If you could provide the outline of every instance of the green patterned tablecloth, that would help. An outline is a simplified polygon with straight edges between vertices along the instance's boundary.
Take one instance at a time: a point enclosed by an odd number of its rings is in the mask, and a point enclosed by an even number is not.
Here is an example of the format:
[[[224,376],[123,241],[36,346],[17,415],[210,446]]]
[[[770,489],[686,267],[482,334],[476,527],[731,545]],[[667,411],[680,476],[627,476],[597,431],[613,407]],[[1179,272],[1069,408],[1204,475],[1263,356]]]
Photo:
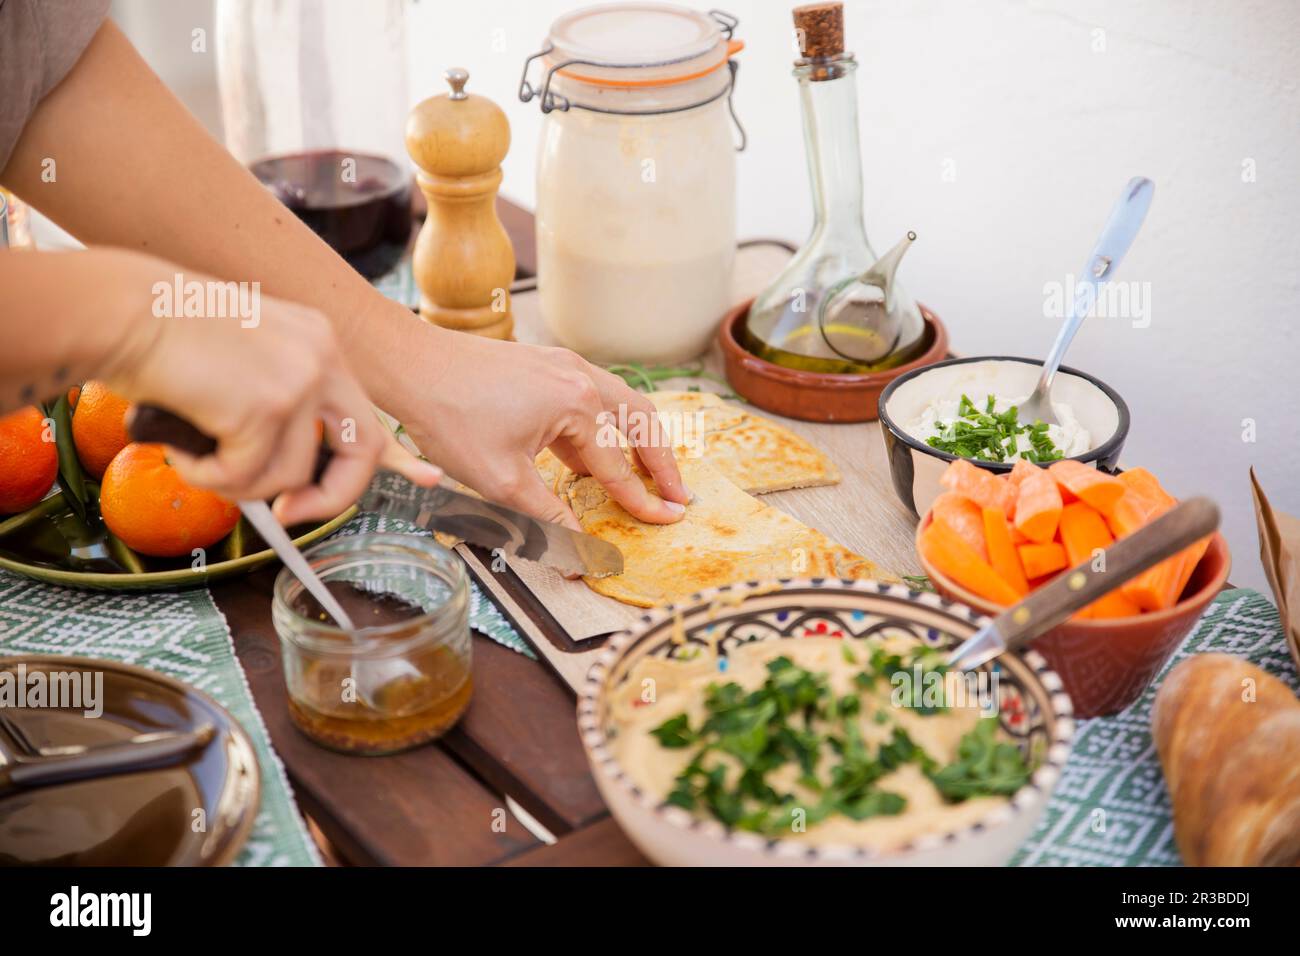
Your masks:
[[[1195,653],[1222,652],[1245,658],[1300,690],[1300,685],[1274,605],[1258,592],[1239,588],[1221,593],[1150,689],[1131,707],[1115,716],[1082,721],[1072,751],[1040,826],[1011,862],[1020,866],[1168,866],[1182,863],[1174,839],[1170,803],[1150,730],[1150,713],[1159,681],[1180,661]]]

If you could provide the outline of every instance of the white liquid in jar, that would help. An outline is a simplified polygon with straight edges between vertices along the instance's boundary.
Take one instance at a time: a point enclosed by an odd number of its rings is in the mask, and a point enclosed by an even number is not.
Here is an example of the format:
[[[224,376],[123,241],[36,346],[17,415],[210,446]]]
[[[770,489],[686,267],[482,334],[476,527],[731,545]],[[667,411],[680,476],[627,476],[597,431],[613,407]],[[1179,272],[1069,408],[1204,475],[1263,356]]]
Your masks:
[[[562,344],[597,362],[675,363],[699,356],[707,347],[720,319],[731,305],[735,234],[735,154],[724,98],[700,107],[662,115],[620,116],[576,109],[548,114],[542,135],[538,172],[537,234],[540,305],[549,331]]]

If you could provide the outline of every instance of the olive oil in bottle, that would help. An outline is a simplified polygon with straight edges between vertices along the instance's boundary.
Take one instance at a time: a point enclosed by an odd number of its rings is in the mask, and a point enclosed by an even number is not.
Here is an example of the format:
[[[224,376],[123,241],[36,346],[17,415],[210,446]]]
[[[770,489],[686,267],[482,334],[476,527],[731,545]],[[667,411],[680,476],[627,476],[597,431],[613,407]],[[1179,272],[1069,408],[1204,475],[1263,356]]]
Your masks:
[[[816,223],[808,240],[752,305],[740,340],[748,351],[783,367],[826,373],[863,373],[894,368],[919,356],[926,347],[924,322],[916,305],[892,276],[909,239],[880,261],[867,241],[862,212],[862,185],[854,56],[843,48],[843,5],[832,3],[797,8],[794,12],[803,57],[795,62],[794,75],[799,84],[804,136]]]

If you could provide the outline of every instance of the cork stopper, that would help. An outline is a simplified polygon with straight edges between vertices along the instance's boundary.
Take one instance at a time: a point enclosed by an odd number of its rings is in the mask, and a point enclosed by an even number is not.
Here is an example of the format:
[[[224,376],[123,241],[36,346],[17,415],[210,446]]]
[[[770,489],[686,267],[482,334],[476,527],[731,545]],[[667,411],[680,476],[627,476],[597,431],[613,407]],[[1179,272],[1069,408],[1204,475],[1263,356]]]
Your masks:
[[[813,59],[837,56],[844,52],[843,3],[836,2],[811,4],[796,7],[793,11],[794,22],[803,59]]]

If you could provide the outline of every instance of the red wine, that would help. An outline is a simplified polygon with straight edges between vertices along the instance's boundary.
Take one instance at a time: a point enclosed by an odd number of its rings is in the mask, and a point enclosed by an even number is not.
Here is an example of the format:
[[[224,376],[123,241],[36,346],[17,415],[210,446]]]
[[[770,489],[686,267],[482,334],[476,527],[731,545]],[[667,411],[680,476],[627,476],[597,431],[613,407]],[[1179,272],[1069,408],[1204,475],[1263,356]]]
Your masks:
[[[409,174],[393,162],[380,156],[328,150],[269,157],[255,162],[249,169],[276,197],[360,273],[372,280],[396,266],[407,245],[411,227]]]

